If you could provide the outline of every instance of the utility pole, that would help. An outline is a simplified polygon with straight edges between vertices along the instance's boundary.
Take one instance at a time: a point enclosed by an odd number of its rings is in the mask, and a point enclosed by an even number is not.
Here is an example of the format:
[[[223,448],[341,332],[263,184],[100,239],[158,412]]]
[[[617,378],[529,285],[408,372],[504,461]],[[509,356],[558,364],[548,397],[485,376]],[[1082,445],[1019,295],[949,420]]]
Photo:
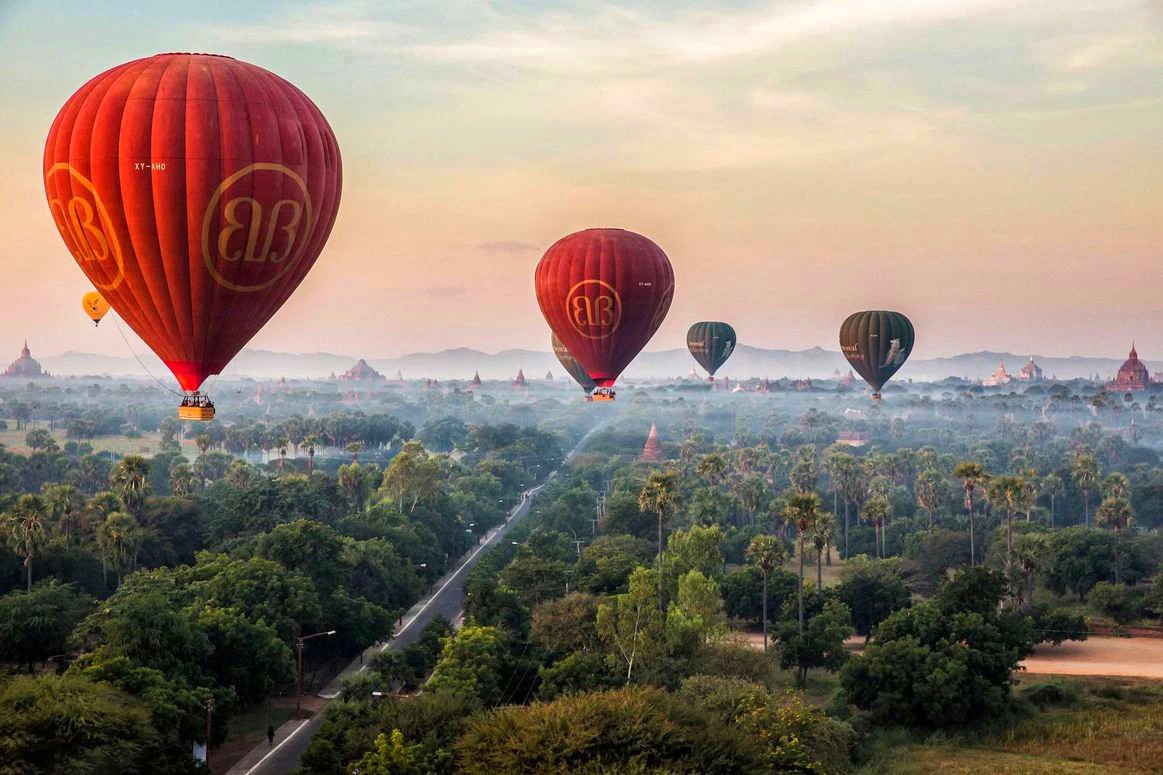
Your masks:
[[[210,752],[212,724],[212,713],[214,706],[213,699],[208,699],[206,703],[206,737],[205,760],[207,770],[210,770]]]

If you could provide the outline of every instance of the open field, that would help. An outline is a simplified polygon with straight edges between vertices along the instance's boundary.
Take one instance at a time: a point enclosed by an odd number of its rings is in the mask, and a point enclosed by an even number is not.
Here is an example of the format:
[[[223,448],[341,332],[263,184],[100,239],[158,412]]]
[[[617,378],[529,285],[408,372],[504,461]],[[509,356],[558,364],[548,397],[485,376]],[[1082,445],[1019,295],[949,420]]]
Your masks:
[[[76,440],[90,444],[96,452],[111,452],[115,455],[137,454],[152,455],[157,453],[160,437],[156,432],[142,434],[142,438],[129,438],[122,436],[99,436],[90,440]],[[28,455],[32,451],[24,441],[30,428],[16,431],[14,420],[8,420],[9,430],[0,430],[0,443],[11,452]],[[64,429],[58,429],[50,433],[59,446],[63,446],[68,441]],[[47,429],[47,425],[43,423],[39,427]]]
[[[1042,645],[1036,648],[1034,654],[1022,663],[1026,671],[1033,674],[1055,674],[1059,675],[1136,677],[1163,680],[1163,639],[1153,638],[1133,638],[1093,637],[1084,642],[1067,641],[1059,646]]]

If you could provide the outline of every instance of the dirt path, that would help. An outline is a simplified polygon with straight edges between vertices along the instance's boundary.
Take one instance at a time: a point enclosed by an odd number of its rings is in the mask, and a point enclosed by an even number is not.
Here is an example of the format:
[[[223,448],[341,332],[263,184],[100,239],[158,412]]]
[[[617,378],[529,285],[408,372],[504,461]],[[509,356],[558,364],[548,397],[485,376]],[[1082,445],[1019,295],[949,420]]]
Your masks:
[[[1059,646],[1042,645],[1037,647],[1034,654],[1022,663],[1028,673],[1091,676],[1109,676],[1163,679],[1163,639],[1151,638],[1129,638],[1094,637],[1082,642],[1068,641]]]

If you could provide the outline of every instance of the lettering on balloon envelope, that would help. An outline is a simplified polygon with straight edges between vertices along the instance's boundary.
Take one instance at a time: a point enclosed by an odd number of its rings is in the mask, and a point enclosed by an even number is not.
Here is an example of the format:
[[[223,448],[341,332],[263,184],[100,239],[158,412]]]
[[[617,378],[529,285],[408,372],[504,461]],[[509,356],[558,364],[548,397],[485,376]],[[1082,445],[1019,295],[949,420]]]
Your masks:
[[[124,278],[124,261],[121,244],[107,210],[92,182],[69,163],[60,162],[53,165],[45,175],[45,185],[49,195],[50,210],[55,223],[68,249],[87,276],[100,290],[115,290]]]
[[[306,184],[300,175],[284,165],[269,163],[255,163],[233,173],[217,187],[206,208],[202,228],[202,253],[206,268],[218,283],[236,292],[253,292],[269,287],[289,271],[303,254],[314,230],[312,203]]]

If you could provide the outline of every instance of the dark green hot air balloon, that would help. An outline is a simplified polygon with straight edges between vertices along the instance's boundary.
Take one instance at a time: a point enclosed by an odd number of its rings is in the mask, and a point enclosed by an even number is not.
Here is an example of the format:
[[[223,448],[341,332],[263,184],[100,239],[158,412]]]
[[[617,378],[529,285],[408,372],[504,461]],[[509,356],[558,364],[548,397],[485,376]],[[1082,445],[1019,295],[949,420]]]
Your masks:
[[[586,370],[558,338],[555,334],[550,337],[553,351],[558,360],[566,371],[588,396],[597,386]]]
[[[842,352],[853,368],[873,389],[873,398],[879,401],[882,386],[898,371],[911,353],[915,339],[914,326],[904,314],[892,311],[864,311],[851,314],[841,326],[839,340]]]
[[[729,324],[722,322],[704,322],[694,323],[688,331],[687,338],[688,349],[693,357],[709,373],[709,379],[713,380],[716,370],[723,365],[735,349],[737,340],[735,331]]]

